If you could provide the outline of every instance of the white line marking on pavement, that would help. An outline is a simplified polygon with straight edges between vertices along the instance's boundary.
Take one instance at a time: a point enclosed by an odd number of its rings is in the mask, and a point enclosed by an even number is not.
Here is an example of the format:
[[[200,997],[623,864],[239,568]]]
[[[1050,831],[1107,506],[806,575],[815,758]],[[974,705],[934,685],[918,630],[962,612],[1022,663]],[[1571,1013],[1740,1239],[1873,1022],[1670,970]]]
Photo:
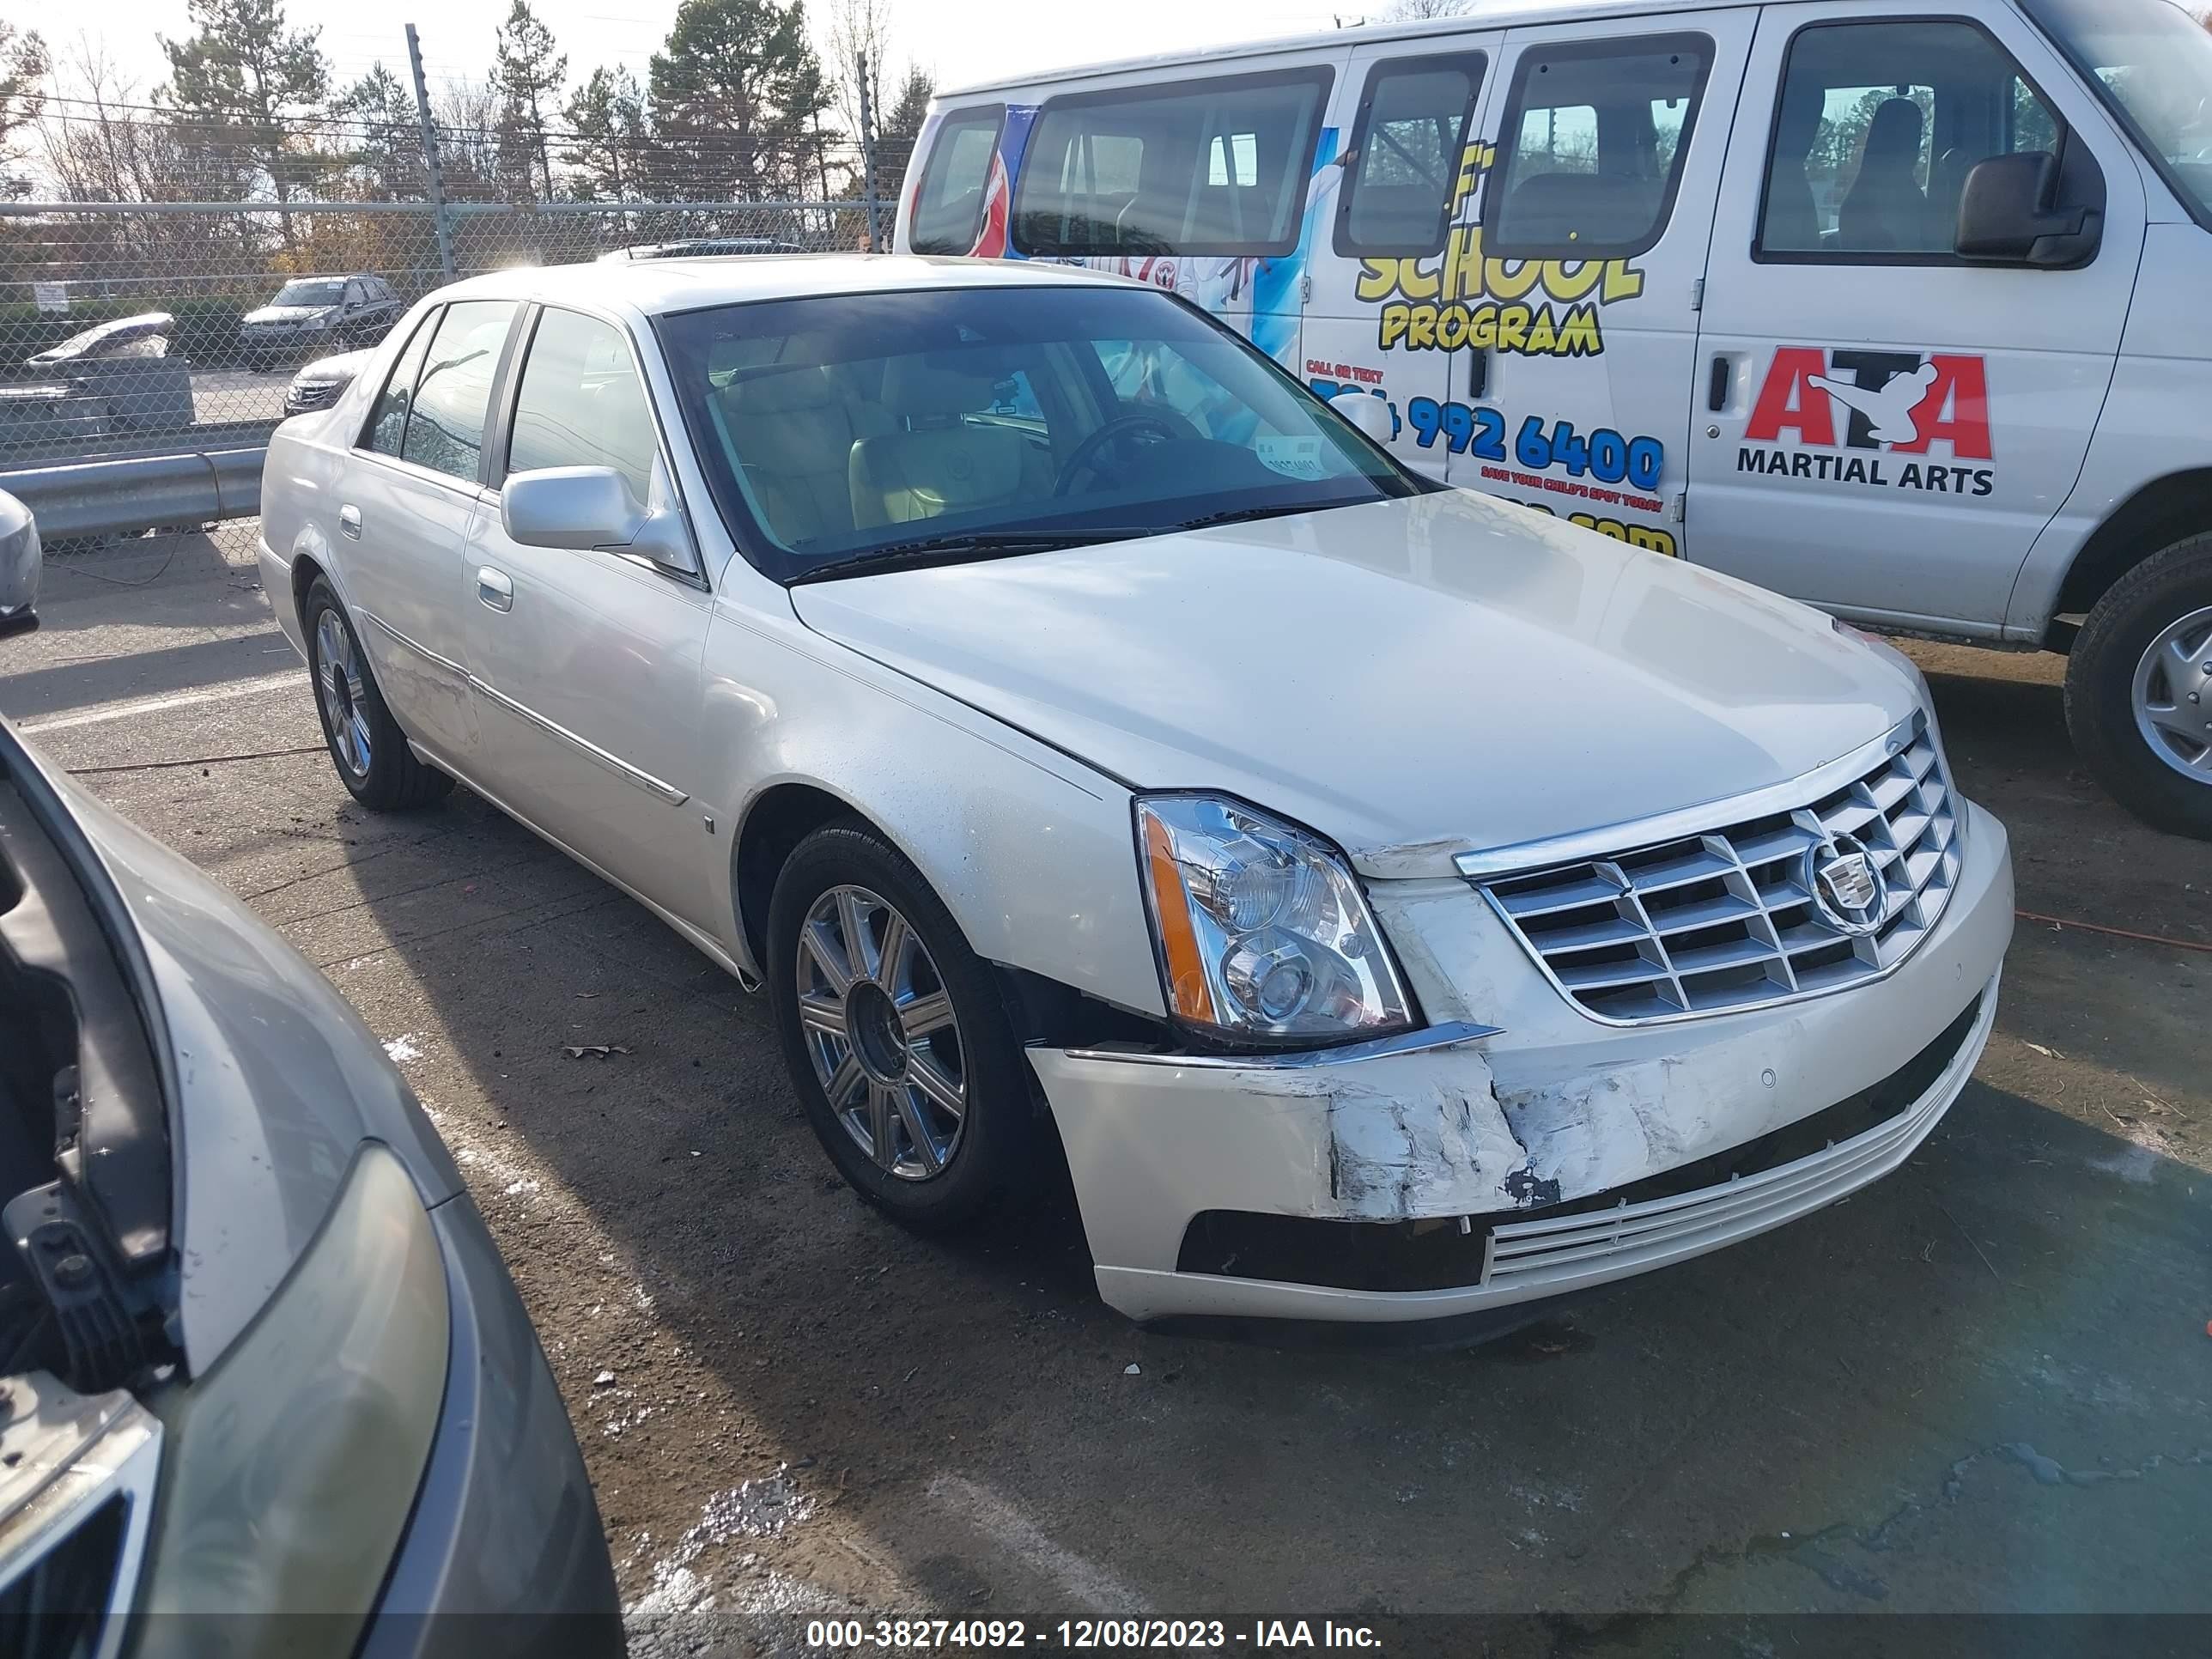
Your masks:
[[[941,1510],[966,1521],[1019,1561],[1030,1565],[1056,1582],[1069,1595],[1102,1613],[1142,1617],[1151,1611],[1148,1600],[1109,1569],[1055,1543],[1009,1502],[982,1486],[958,1475],[941,1473],[932,1479],[927,1489],[928,1498]]]
[[[81,726],[137,715],[157,713],[177,708],[235,699],[299,684],[306,674],[302,668],[187,692],[109,705],[81,713],[55,716],[21,724],[18,728],[25,735]]]

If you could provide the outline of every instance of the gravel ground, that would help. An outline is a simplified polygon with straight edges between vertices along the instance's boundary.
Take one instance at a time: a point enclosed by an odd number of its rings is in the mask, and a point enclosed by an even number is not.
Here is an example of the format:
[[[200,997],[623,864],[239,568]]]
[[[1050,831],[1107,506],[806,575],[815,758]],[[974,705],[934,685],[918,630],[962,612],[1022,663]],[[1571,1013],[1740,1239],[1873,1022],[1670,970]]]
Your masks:
[[[821,1612],[1002,1616],[1540,1612],[1551,1651],[1638,1645],[1642,1616],[1668,1612],[2212,1610],[2212,1066],[2204,1018],[2212,948],[2212,857],[2133,823],[2094,789],[2065,745],[2054,659],[1915,647],[1931,674],[1961,781],[2011,827],[2024,911],[2153,938],[2022,920],[1994,1039],[1974,1085],[1909,1167],[1850,1201],[1744,1247],[1608,1291],[1497,1346],[1419,1357],[1172,1339],[1130,1328],[1097,1303],[1079,1228],[1064,1201],[953,1247],[918,1243],[863,1208],[830,1173],[784,1081],[763,1009],[640,908],[465,793],[420,817],[378,820],[354,807],[321,752],[307,684],[253,581],[251,526],[52,564],[40,634],[0,644],[0,706],[106,799],[215,872],[332,978],[387,1044],[452,1143],[536,1320],[592,1471],[640,1654],[788,1649]]]

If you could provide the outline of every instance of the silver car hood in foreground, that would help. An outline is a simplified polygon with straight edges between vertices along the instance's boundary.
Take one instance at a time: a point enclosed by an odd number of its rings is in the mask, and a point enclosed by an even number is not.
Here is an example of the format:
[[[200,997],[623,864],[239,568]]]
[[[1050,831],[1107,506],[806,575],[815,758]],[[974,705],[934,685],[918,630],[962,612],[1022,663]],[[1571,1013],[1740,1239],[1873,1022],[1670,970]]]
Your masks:
[[[1458,491],[1046,554],[794,586],[797,614],[821,635],[956,696],[1141,789],[1201,788],[1233,793],[1333,837],[1372,877],[1452,876],[1451,855],[1602,826],[1745,793],[1796,776],[1881,735],[1913,710],[1918,694],[1908,671],[1798,604],[1502,502]]]
[[[304,959],[229,892],[72,783],[57,765],[31,752],[107,870],[141,938],[175,1056],[178,1096],[170,1113],[176,1205],[169,1231],[180,1267],[181,1344],[192,1374],[202,1374],[261,1309],[328,1213],[359,1143],[371,1138],[390,1145],[434,1205],[462,1190],[458,1169],[395,1068],[347,1001]]]

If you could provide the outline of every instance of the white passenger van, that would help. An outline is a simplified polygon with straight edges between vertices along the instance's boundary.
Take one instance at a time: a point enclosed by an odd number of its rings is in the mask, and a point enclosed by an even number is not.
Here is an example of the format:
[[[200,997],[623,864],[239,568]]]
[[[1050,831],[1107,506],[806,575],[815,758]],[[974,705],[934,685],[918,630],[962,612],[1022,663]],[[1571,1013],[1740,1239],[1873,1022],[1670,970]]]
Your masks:
[[[1839,0],[1699,6],[1678,0],[1509,0],[1475,14],[1062,73],[940,95],[922,132],[899,209],[899,252],[1077,261],[1167,287],[1250,336],[1288,370],[1340,404],[1413,467],[1774,588],[1875,628],[2068,653],[2067,714],[2082,757],[2128,805],[2164,827],[2212,837],[2212,37],[2169,0]],[[1208,390],[1191,363],[1131,361],[1118,378],[1132,402],[1169,402],[1203,428]]]

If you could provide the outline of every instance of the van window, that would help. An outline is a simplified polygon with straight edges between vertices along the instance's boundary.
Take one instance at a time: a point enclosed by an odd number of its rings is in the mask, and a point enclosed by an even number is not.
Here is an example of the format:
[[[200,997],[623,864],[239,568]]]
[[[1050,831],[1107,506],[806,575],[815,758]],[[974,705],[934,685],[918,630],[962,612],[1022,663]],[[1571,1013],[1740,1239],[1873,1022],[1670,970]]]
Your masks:
[[[2027,0],[2027,10],[2057,42],[2136,139],[2198,222],[2212,228],[2212,36],[2197,17],[2165,0]]]
[[[952,112],[939,126],[918,186],[909,226],[910,251],[924,254],[966,255],[977,243],[1003,113],[1003,106],[992,106]]]
[[[1413,257],[1441,251],[1469,122],[1486,64],[1480,53],[1387,61],[1374,65],[1354,125],[1347,182],[1340,200],[1334,242],[1339,253]]]
[[[1500,134],[1502,152],[1484,214],[1486,250],[1503,257],[1627,257],[1646,252],[1658,242],[1669,216],[1711,60],[1710,40],[1686,35],[1531,47],[1519,60]]]
[[[2057,152],[2063,125],[2001,46],[1978,27],[1956,20],[1809,25],[1791,40],[1776,114],[1758,248],[1759,257],[1788,262],[1947,263],[1952,260],[1960,195],[1972,167],[1994,155],[2026,151]]]
[[[1067,96],[1045,103],[1028,144],[1017,193],[1013,242],[1022,253],[1053,257],[1175,254],[1244,257],[1287,253],[1297,242],[1316,136],[1332,75],[1317,68]]]

